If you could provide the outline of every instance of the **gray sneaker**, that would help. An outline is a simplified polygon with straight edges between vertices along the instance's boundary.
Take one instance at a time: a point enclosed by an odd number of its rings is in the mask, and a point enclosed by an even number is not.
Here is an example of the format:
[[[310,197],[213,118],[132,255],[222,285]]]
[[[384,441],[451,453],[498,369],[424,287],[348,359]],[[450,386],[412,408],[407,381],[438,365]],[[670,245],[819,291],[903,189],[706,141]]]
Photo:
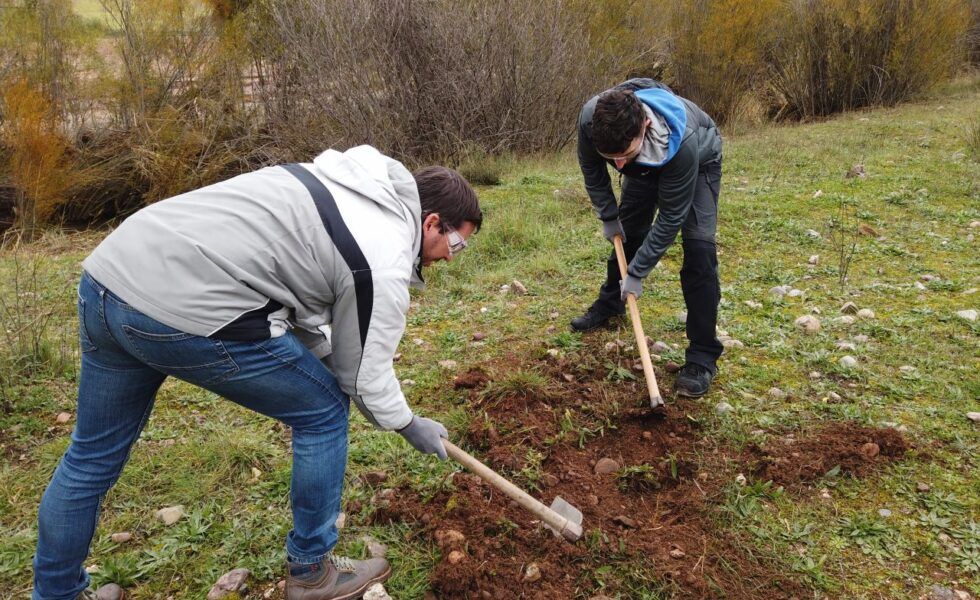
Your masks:
[[[288,564],[289,571],[286,582],[286,600],[347,600],[360,597],[372,584],[385,582],[391,576],[391,569],[387,561],[381,557],[360,561],[330,554],[319,563],[312,565]]]

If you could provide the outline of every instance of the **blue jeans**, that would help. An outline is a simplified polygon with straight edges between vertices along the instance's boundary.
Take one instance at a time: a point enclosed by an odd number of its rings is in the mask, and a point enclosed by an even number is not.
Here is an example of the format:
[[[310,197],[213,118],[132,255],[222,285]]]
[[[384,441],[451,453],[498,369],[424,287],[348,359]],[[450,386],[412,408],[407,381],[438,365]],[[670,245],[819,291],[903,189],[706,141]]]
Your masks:
[[[337,542],[336,520],[338,516],[347,456],[349,397],[342,392],[334,375],[291,334],[258,342],[220,341],[180,332],[141,313],[84,273],[80,282],[78,302],[82,359],[76,421],[70,444],[41,500],[38,518],[38,542],[34,560],[34,600],[73,600],[90,582],[83,567],[96,526],[101,500],[117,479],[152,410],[156,391],[169,375],[205,388],[245,407],[278,420],[292,428],[293,467],[290,495],[294,524],[286,539],[286,551],[291,561],[308,564],[319,562]]]

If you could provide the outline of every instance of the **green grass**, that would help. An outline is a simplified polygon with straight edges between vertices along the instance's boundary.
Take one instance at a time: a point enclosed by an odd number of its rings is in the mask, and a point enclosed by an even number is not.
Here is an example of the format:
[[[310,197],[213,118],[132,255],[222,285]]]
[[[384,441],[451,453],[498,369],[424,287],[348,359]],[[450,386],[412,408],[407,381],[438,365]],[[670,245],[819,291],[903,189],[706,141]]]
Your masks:
[[[932,100],[881,110],[858,112],[815,124],[770,127],[726,141],[719,241],[723,295],[719,326],[746,346],[726,351],[715,389],[704,399],[703,430],[714,446],[736,449],[787,431],[836,420],[904,425],[914,448],[908,458],[877,476],[857,481],[828,476],[822,483],[831,498],[792,494],[761,481],[730,485],[718,502],[717,518],[747,551],[775,557],[818,596],[861,598],[917,598],[932,582],[980,593],[980,487],[977,482],[978,433],[964,413],[980,409],[980,325],[956,318],[955,311],[979,307],[980,256],[970,223],[980,219],[980,173],[975,138],[963,125],[979,121],[980,88],[976,79],[960,82]],[[397,373],[416,382],[406,393],[418,412],[443,419],[458,438],[471,415],[439,359],[458,360],[460,371],[506,356],[521,357],[525,368],[500,375],[486,393],[545,393],[549,382],[534,370],[550,349],[570,358],[601,355],[606,342],[633,338],[628,326],[585,336],[566,333],[567,320],[591,303],[609,249],[590,210],[572,153],[558,156],[500,161],[501,184],[479,189],[486,214],[485,228],[457,260],[431,270],[426,292],[415,295]],[[262,593],[282,577],[282,539],[288,528],[289,455],[282,428],[233,404],[176,381],[162,389],[156,409],[119,483],[106,500],[89,564],[98,565],[97,580],[125,582],[133,598],[202,597],[220,573],[242,565],[256,572],[253,588]],[[29,587],[37,503],[70,433],[53,422],[58,411],[72,411],[75,381],[74,288],[79,262],[104,234],[50,234],[32,246],[0,253],[0,293],[8,303],[19,297],[22,322],[45,315],[43,351],[13,360],[10,331],[0,359],[0,598],[23,598]],[[349,515],[340,550],[364,556],[363,534],[387,543],[396,573],[387,588],[395,598],[421,598],[439,553],[403,526],[370,526],[366,522],[372,493],[356,475],[381,468],[391,475],[386,485],[407,484],[424,497],[446,486],[453,466],[417,454],[396,435],[374,431],[357,415],[352,423],[347,505],[357,500],[364,508]],[[685,339],[676,314],[684,309],[677,278],[682,253],[676,245],[646,282],[640,304],[647,335],[680,346],[663,357],[680,360]],[[859,236],[848,280],[842,287],[827,226],[842,204],[853,221],[871,226],[881,237]],[[599,587],[614,582],[637,597],[669,597],[669,584],[651,579],[643,565],[620,565],[589,577]],[[848,325],[833,322],[846,300],[874,310],[877,316]],[[190,516],[174,527],[164,527],[152,517],[158,507],[185,504]],[[800,336],[792,321],[817,309],[824,327],[814,336]],[[783,283],[806,292],[801,298],[772,299],[767,291]],[[570,421],[567,431],[587,439],[616,432],[585,430]],[[528,287],[523,297],[499,289],[516,278]],[[133,531],[133,543],[114,545],[111,532]],[[854,350],[839,351],[835,343],[868,335]],[[843,369],[837,361],[845,352],[858,358],[857,368]],[[13,277],[19,266],[36,266],[36,279]],[[711,408],[724,400],[736,409],[721,418]],[[864,164],[866,178],[843,177],[854,164]],[[791,395],[774,401],[766,393],[774,385]],[[479,345],[470,340],[476,330],[488,335]],[[609,370],[612,381],[636,375]],[[541,476],[533,460],[525,479]],[[936,274],[940,280],[920,282],[923,274]],[[644,472],[623,474],[642,483]]]

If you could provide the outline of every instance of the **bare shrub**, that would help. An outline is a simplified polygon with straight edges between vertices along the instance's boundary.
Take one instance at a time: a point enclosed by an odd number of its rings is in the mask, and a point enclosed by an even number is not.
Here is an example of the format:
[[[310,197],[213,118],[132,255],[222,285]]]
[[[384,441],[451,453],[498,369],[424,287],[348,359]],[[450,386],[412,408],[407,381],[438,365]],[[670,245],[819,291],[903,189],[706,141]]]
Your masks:
[[[819,116],[870,105],[897,103],[925,90],[948,77],[963,62],[970,7],[966,0],[794,0],[783,15],[771,59],[771,84],[779,98],[774,112],[778,116],[801,117]]]
[[[437,158],[459,163],[468,144],[487,151],[557,149],[569,140],[581,102],[601,85],[591,64],[587,15],[562,0],[467,3],[467,11],[460,11],[457,2],[389,0],[378,5],[351,0],[292,0],[267,4],[268,26],[254,44],[272,51],[262,64],[262,96],[270,129],[279,142],[304,157],[330,146],[368,143],[414,164]]]

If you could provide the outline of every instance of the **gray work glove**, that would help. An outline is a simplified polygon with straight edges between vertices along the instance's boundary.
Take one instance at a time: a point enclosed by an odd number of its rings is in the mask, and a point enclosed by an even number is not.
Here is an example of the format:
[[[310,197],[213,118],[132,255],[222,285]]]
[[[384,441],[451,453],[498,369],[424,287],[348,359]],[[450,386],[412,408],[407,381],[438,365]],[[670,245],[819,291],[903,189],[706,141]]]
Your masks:
[[[613,237],[618,233],[621,237],[623,242],[625,243],[626,237],[621,223],[619,219],[608,221],[603,221],[603,235],[609,242],[613,243]]]
[[[642,293],[642,279],[633,276],[628,273],[626,278],[620,282],[621,288],[621,299],[625,302],[629,294],[633,294],[638,299]]]
[[[405,427],[396,431],[411,445],[417,450],[426,454],[436,454],[440,460],[447,460],[447,454],[441,439],[448,439],[448,432],[442,424],[434,420],[413,415],[412,421]]]

